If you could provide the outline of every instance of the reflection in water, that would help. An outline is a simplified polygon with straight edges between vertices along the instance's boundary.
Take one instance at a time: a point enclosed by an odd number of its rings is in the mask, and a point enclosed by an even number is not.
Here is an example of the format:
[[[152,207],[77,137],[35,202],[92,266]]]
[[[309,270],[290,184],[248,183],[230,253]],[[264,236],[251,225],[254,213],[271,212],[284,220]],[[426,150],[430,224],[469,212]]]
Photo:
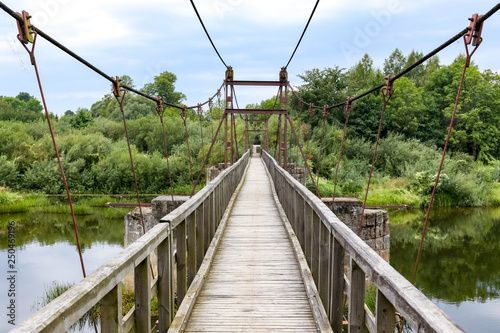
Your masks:
[[[500,322],[500,208],[490,209],[457,209],[439,209],[432,212],[423,247],[415,284],[424,294],[430,298],[466,331],[497,332]],[[426,212],[414,210],[391,216],[391,265],[409,280],[412,275]],[[479,324],[478,318],[483,318]]]
[[[7,272],[7,253],[6,249],[7,239],[6,226],[9,221],[16,221],[16,241],[17,297],[16,301],[17,305],[16,326],[33,314],[46,288],[56,281],[62,283],[76,283],[82,279],[82,274],[71,217],[63,214],[8,214],[0,215],[0,271]],[[79,234],[87,276],[123,250],[123,219],[106,219],[103,213],[105,208],[94,208],[95,214],[84,216],[77,216]],[[4,320],[0,320],[0,333],[15,328]],[[7,289],[6,280],[2,277],[0,281],[0,289],[3,293]],[[1,297],[0,307],[6,306],[6,298]]]

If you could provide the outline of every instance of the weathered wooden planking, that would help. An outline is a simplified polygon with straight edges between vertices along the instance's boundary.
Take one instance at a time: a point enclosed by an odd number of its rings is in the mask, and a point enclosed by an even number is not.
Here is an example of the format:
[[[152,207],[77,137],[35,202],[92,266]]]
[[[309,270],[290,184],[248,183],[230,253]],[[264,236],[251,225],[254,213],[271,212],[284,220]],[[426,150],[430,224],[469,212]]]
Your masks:
[[[245,181],[234,204],[223,235],[202,289],[197,298],[184,332],[317,332],[317,327],[295,254],[275,203],[268,178],[260,159],[252,159]]]

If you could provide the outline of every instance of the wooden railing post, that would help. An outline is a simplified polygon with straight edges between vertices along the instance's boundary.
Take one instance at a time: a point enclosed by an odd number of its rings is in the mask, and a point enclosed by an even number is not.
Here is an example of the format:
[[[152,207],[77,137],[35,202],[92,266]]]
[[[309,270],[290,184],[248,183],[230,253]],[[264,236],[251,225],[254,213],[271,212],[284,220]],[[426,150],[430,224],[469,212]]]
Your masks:
[[[304,241],[303,245],[304,251],[309,267],[311,267],[312,263],[312,239],[313,217],[313,211],[310,205],[306,202],[304,202],[304,217],[303,221],[304,227]]]
[[[351,286],[350,284],[349,307],[348,321],[349,325],[349,333],[359,333],[363,332],[364,322],[364,308],[365,286],[365,274],[352,258],[350,263],[350,278]]]
[[[171,280],[172,268],[170,243],[172,236],[171,233],[165,240],[161,242],[157,249],[158,259],[158,305],[159,327],[159,332],[166,332],[173,318],[173,314],[172,301],[173,297]],[[104,329],[102,332],[106,332]]]
[[[344,258],[345,250],[337,240],[331,234],[331,242],[333,255],[332,258],[332,268],[331,272],[332,278],[331,288],[332,296],[331,295],[332,300],[330,312],[330,323],[332,324],[332,328],[335,333],[342,333],[343,311],[344,287]]]
[[[103,297],[101,305],[102,312],[101,313],[101,332],[121,333],[122,315],[122,284],[118,283],[112,290]]]
[[[395,326],[395,311],[394,307],[381,292],[377,289],[376,306],[376,333],[393,333]]]
[[[151,299],[150,295],[151,285],[150,256],[148,255],[141,263],[136,266],[134,270],[135,302],[135,326],[137,332],[151,332]]]
[[[182,302],[186,293],[187,289],[187,280],[186,257],[186,221],[184,220],[178,225],[174,228],[177,248],[176,250],[177,282],[177,305],[179,306]]]

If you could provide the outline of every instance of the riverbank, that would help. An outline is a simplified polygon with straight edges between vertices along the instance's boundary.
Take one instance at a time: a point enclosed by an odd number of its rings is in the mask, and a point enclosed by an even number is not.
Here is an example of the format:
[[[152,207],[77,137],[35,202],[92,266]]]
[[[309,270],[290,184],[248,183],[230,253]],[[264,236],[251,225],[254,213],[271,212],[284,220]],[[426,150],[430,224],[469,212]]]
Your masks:
[[[434,180],[428,175],[416,175],[416,180],[403,177],[395,178],[387,177],[374,177],[371,181],[367,204],[391,205],[392,204],[404,204],[414,208],[423,208],[427,207],[430,199]],[[442,176],[437,189],[436,196],[433,203],[433,207],[496,207],[500,206],[500,182],[492,180],[486,184],[479,184],[472,182],[455,182],[451,183],[449,178],[446,174]],[[356,189],[354,189],[347,184],[342,185],[338,183],[336,191],[336,196],[353,196],[363,201],[365,196],[367,179],[363,179],[363,185]],[[320,177],[319,182],[319,188],[320,196],[325,197],[331,197],[334,189],[334,181]],[[315,192],[313,184],[308,181],[307,186],[312,192]]]

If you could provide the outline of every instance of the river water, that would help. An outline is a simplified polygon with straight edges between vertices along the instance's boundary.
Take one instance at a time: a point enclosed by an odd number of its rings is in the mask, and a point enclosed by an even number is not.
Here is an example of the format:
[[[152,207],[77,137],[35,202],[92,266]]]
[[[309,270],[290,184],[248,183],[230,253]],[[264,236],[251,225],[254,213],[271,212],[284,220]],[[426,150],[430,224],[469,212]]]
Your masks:
[[[432,212],[416,279],[416,286],[467,332],[500,332],[500,208],[488,209],[439,209]],[[45,290],[53,283],[74,283],[81,280],[82,274],[71,220],[70,216],[57,214],[24,213],[0,215],[0,308],[5,309],[1,311],[0,332],[6,332],[14,327],[7,322],[6,311],[8,304],[7,227],[9,221],[16,221],[16,325],[28,318],[39,308]],[[95,214],[77,217],[84,260],[88,275],[123,250],[123,218],[106,218],[105,208],[95,208]],[[391,264],[408,279],[411,279],[425,214],[422,210],[411,210],[390,215],[391,227]]]
[[[10,287],[7,280],[9,268],[7,258],[7,251],[8,239],[7,226],[10,221],[14,221],[16,229],[15,234],[16,253],[15,272],[16,283],[15,292],[16,311],[15,322],[16,326],[33,314],[40,308],[45,290],[55,283],[60,284],[76,283],[82,279],[82,271],[74,234],[71,216],[60,214],[25,213],[21,214],[0,214],[0,284],[0,332],[7,332],[15,327],[8,323],[7,310],[8,303],[12,298],[7,296],[7,292]],[[91,274],[96,269],[122,251],[124,231],[123,218],[107,218],[104,210],[110,208],[93,208],[93,215],[76,216],[79,229],[79,236],[87,275]]]
[[[500,208],[482,209],[453,208],[432,210],[423,246],[415,283],[416,287],[420,290],[444,311],[467,332],[496,333],[500,332]],[[391,229],[391,265],[409,280],[411,280],[425,217],[425,211],[412,210],[390,215]]]

